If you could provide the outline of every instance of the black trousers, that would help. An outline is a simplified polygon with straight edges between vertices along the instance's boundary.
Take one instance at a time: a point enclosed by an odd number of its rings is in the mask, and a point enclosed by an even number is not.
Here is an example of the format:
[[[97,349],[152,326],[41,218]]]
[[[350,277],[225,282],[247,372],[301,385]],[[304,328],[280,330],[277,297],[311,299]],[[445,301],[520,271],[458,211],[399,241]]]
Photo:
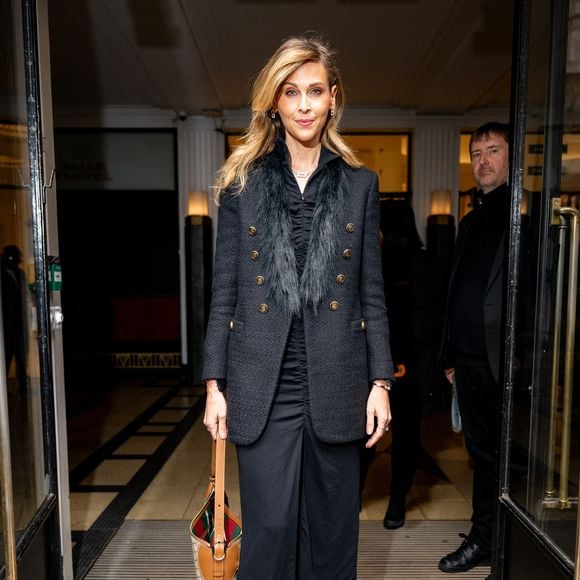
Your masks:
[[[260,439],[252,445],[237,447],[243,527],[241,558],[238,580],[351,580],[356,578],[357,550],[359,523],[359,490],[360,442],[336,445],[323,443],[315,435],[308,410],[308,387],[305,381],[283,373],[269,421]]]
[[[500,398],[499,387],[489,366],[466,366],[455,364],[455,375],[457,395],[467,449],[474,463],[472,504],[473,508],[471,534],[483,548],[491,549],[494,510],[496,499],[496,481],[498,446],[498,428],[500,411],[499,404]]]
[[[393,418],[391,423],[392,435],[390,496],[405,496],[409,491],[413,482],[419,459],[421,448],[420,440],[421,432],[421,401],[419,387],[412,383],[399,383],[393,388],[390,394]]]

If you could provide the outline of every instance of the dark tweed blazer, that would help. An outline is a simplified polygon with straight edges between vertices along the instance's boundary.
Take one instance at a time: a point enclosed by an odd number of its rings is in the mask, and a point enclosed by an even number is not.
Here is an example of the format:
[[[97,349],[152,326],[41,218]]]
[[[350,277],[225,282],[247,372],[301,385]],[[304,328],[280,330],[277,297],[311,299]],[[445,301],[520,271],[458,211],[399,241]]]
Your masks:
[[[258,439],[266,424],[277,386],[282,361],[293,316],[302,312],[304,324],[311,417],[316,434],[323,441],[333,443],[352,441],[365,436],[366,404],[372,380],[393,377],[386,308],[384,297],[379,240],[379,200],[376,175],[365,169],[353,169],[337,156],[320,170],[317,202],[314,210],[309,248],[302,279],[298,281],[291,237],[291,222],[280,159],[273,153],[266,157],[251,174],[244,191],[237,195],[223,194],[220,205],[212,301],[204,349],[204,379],[220,379],[226,384],[229,438],[234,444],[250,444]]]

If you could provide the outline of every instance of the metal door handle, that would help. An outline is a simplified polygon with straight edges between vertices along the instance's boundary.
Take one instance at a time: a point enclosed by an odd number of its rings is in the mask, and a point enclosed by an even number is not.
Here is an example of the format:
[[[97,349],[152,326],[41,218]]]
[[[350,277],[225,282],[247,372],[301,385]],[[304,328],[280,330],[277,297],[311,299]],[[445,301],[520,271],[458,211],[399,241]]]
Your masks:
[[[578,255],[580,236],[580,213],[577,209],[570,207],[564,207],[559,210],[561,216],[568,217],[570,221],[568,286],[567,319],[565,347],[565,355],[563,401],[563,411],[560,474],[560,485],[559,500],[561,507],[569,507],[568,489],[570,442],[571,430],[572,403],[576,318],[578,263]]]
[[[552,213],[552,224],[560,226],[560,248],[558,264],[556,307],[554,329],[553,364],[550,399],[549,450],[545,506],[552,507],[568,508],[572,506],[568,493],[568,485],[570,461],[570,449],[574,361],[578,277],[578,261],[580,237],[580,211],[571,207],[560,207],[560,198],[553,200]],[[565,228],[569,230],[568,287],[565,338],[561,441],[560,450],[560,478],[557,505],[554,499],[554,461],[555,453],[557,394],[559,372],[561,317],[563,286]]]
[[[550,397],[548,439],[548,455],[546,465],[546,484],[545,489],[546,501],[556,496],[554,484],[554,467],[556,452],[556,435],[557,415],[560,360],[562,305],[564,270],[566,227],[565,218],[558,213],[554,218],[552,224],[558,223],[559,232],[558,236],[559,248],[556,278],[554,313],[554,327],[552,345],[552,368],[550,388]]]

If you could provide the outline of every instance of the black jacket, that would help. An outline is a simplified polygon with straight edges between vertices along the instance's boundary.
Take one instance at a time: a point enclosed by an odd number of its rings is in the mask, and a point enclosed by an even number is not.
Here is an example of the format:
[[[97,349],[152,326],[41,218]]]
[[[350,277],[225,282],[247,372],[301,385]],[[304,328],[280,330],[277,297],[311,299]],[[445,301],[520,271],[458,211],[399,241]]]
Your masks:
[[[502,349],[503,284],[505,245],[505,230],[508,220],[509,193],[507,186],[503,185],[486,195],[495,196],[494,209],[497,220],[496,226],[500,232],[496,239],[496,246],[491,255],[489,272],[483,283],[481,304],[473,302],[471,306],[477,313],[481,308],[484,338],[484,355],[496,380],[499,384],[500,361]],[[463,218],[460,224],[450,278],[450,286],[451,292],[461,292],[462,288],[454,286],[463,255],[468,245],[482,246],[485,242],[480,238],[476,239],[470,234],[476,221],[481,219],[482,213],[474,209]],[[449,348],[447,366],[454,366],[453,353],[453,348]],[[448,314],[451,309],[448,303]],[[461,320],[456,324],[462,324]],[[484,196],[484,205],[486,200]]]
[[[336,443],[354,440],[365,436],[365,414],[370,382],[375,379],[393,377],[386,309],[384,298],[379,241],[379,200],[376,175],[365,169],[354,169],[335,155],[310,178],[318,181],[318,196],[312,220],[310,241],[303,274],[299,281],[291,236],[291,222],[284,183],[282,161],[275,150],[258,164],[250,176],[244,191],[239,194],[223,194],[220,204],[213,293],[204,351],[204,379],[214,378],[226,380],[229,438],[235,444],[249,444],[258,439],[266,424],[275,393],[290,326],[294,316],[303,315],[307,358],[307,370],[311,416],[316,434],[323,441]]]

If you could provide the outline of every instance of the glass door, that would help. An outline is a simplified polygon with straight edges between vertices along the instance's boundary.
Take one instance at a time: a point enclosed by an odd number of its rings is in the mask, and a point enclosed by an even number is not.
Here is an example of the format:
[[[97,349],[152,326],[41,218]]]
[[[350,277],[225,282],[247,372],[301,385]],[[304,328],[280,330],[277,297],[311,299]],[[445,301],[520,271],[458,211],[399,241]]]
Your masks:
[[[0,4],[0,172],[0,502],[2,507],[0,521],[0,576],[8,578],[64,578],[59,504],[54,391],[50,315],[49,263],[46,242],[46,192],[42,163],[45,146],[42,133],[37,8],[33,0],[3,0]]]
[[[580,29],[580,4],[563,0],[526,0],[519,3],[519,35],[516,39],[512,111],[514,134],[512,160],[512,202],[507,300],[504,423],[498,527],[499,548],[494,569],[497,578],[543,580],[574,577],[577,548],[578,489],[580,470],[580,396],[579,341],[575,338],[580,325],[578,303],[578,257],[580,245]]]

